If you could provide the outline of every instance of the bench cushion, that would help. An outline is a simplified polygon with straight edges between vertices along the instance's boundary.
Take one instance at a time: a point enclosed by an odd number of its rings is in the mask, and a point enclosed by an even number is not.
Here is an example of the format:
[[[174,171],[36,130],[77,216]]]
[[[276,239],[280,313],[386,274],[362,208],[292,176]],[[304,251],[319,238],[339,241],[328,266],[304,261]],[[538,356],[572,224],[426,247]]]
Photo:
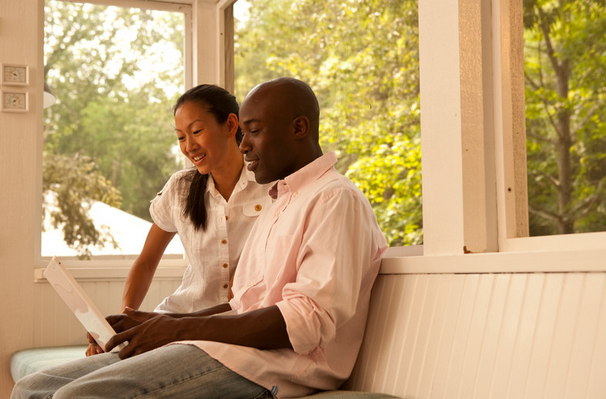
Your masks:
[[[11,358],[10,370],[12,379],[16,382],[23,377],[46,368],[57,366],[77,359],[84,358],[87,345],[82,346],[77,346],[55,347],[26,349],[14,353]]]
[[[358,392],[350,391],[327,391],[321,392],[313,395],[298,399],[329,399],[333,398],[340,399],[402,399],[395,396],[385,394],[377,393]]]

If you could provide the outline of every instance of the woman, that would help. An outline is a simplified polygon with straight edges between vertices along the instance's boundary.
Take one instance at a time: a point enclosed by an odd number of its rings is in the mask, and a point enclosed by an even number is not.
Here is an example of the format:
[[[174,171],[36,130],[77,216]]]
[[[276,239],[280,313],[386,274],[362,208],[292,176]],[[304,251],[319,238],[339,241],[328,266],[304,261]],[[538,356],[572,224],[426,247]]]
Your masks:
[[[256,218],[270,201],[268,193],[270,185],[257,185],[253,173],[248,171],[238,147],[242,134],[238,125],[238,115],[239,107],[234,96],[220,87],[209,85],[200,85],[184,93],[178,100],[174,109],[175,127],[181,151],[193,163],[194,168],[177,172],[173,175],[151,203],[150,210],[153,222],[142,251],[133,264],[126,281],[122,304],[122,313],[127,306],[138,310],[148,290],[159,262],[169,242],[178,233],[190,263],[177,290],[156,307],[155,312],[189,313],[227,302],[229,298],[230,280],[234,272],[244,243]],[[103,352],[90,337],[87,355]]]

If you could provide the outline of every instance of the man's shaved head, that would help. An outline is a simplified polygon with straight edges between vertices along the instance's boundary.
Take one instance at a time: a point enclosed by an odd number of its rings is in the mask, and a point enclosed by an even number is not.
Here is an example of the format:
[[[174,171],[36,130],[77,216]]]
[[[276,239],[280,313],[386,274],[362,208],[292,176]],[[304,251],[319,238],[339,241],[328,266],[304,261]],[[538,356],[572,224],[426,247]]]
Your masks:
[[[243,102],[240,109],[240,123],[244,136],[240,149],[245,154],[250,170],[254,171],[256,180],[260,183],[266,183],[283,178],[293,173],[322,155],[319,143],[319,104],[314,92],[305,82],[292,78],[279,78],[261,84],[252,89]]]
[[[295,78],[285,77],[275,79],[265,82],[258,85],[251,90],[244,101],[246,101],[260,95],[267,96],[266,100],[270,106],[275,107],[279,106],[282,111],[292,119],[298,116],[304,116],[308,118],[310,122],[310,131],[317,139],[319,128],[319,118],[320,110],[318,101],[314,92],[308,84]]]

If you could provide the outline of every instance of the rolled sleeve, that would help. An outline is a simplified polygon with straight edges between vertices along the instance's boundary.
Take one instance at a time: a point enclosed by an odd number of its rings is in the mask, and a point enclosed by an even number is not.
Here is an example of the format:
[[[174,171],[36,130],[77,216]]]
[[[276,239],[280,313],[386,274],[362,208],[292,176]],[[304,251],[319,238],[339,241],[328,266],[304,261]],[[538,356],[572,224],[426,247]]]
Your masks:
[[[298,257],[298,270],[296,280],[284,286],[282,293],[283,300],[277,304],[285,320],[289,337],[294,350],[300,354],[308,354],[318,348],[322,348],[335,339],[338,329],[350,320],[357,311],[359,295],[375,279],[369,280],[369,269],[375,254],[370,250],[373,239],[369,230],[362,227],[369,223],[365,219],[368,212],[360,212],[360,200],[348,190],[341,190],[324,199],[315,210],[316,214],[321,209],[322,216],[309,219],[309,227],[303,235],[303,245]]]
[[[295,352],[302,355],[307,355],[318,348],[323,347],[322,343],[328,339],[334,337],[336,329],[335,325],[330,316],[326,311],[316,305],[311,299],[302,297],[296,300],[283,301],[277,304],[285,321],[290,342]]]

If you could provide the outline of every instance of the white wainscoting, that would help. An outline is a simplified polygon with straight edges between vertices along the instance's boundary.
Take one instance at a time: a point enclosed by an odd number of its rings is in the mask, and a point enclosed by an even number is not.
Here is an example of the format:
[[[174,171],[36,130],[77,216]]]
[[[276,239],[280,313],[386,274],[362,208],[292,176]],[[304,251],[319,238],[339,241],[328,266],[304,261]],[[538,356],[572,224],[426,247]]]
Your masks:
[[[86,332],[79,322],[54,290],[49,283],[37,283],[34,311],[34,347],[86,344]],[[125,281],[121,279],[106,281],[79,281],[83,288],[95,303],[104,315],[117,314],[120,310],[122,294]],[[167,296],[176,290],[181,281],[180,277],[173,279],[163,279],[153,282],[140,310],[150,311]]]
[[[406,398],[483,399],[491,398],[534,399],[545,398],[606,399],[606,272],[584,273],[452,274],[426,274],[380,275],[374,289],[365,341],[356,367],[346,387],[350,389],[388,393]]]

